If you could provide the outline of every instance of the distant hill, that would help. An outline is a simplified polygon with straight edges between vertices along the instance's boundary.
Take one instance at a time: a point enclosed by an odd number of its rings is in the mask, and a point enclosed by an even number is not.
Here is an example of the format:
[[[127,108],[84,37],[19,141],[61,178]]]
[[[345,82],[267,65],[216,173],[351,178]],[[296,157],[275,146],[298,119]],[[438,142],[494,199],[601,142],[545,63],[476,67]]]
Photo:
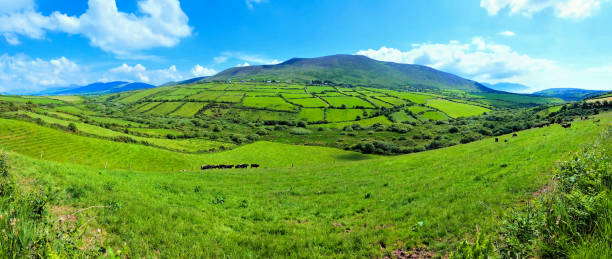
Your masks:
[[[488,86],[487,87],[495,90],[508,92],[515,93],[524,93],[528,91],[529,91],[530,87],[521,84],[515,83],[509,83],[503,82],[501,83],[492,84],[488,83],[481,83],[486,86]]]
[[[209,76],[205,76],[203,77],[199,77],[188,79],[183,81],[173,82],[168,82],[164,84],[160,85],[160,87],[167,86],[180,85],[194,83],[205,80],[205,79],[209,78]]]
[[[259,81],[273,80],[285,82],[290,81],[298,83],[307,83],[313,81],[327,82],[332,84],[343,85],[363,86],[398,89],[427,89],[460,90],[468,92],[495,92],[479,83],[448,73],[424,66],[379,61],[360,55],[335,55],[317,58],[294,58],[277,65],[250,66],[230,68],[202,81],[252,80]]]
[[[99,82],[95,83],[85,86],[76,86],[52,89],[37,93],[37,95],[87,95],[106,94],[117,93],[135,90],[147,89],[156,87],[156,86],[144,83],[137,82],[133,83],[120,81],[112,82],[105,83]]]
[[[555,97],[563,99],[567,101],[575,101],[579,100],[605,93],[608,91],[594,90],[589,90],[574,88],[552,88],[532,93],[535,95],[551,97]]]

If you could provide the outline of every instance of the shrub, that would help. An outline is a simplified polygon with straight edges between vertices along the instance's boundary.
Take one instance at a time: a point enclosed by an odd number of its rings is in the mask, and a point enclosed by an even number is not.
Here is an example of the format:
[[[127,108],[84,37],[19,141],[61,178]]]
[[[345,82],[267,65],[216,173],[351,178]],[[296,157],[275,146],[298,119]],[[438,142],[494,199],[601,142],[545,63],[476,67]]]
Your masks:
[[[303,128],[292,128],[290,131],[291,134],[296,135],[308,135],[312,133],[310,130]]]

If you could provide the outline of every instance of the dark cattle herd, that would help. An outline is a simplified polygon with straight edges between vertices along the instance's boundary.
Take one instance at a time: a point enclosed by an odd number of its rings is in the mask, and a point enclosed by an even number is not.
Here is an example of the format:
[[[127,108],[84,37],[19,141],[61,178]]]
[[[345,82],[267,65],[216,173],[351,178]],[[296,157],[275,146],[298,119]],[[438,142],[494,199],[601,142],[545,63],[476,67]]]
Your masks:
[[[201,170],[223,169],[230,169],[234,168],[239,169],[245,169],[249,168],[249,164],[240,164],[236,165],[201,165]],[[250,168],[258,168],[261,166],[258,164],[250,164]]]

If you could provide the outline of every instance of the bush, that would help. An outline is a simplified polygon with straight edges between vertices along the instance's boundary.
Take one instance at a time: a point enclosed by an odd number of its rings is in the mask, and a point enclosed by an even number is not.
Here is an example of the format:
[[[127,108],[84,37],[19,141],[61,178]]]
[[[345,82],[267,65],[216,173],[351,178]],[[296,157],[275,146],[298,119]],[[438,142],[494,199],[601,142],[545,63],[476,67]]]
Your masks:
[[[310,130],[303,128],[292,128],[290,131],[291,134],[296,135],[308,135],[312,133]]]

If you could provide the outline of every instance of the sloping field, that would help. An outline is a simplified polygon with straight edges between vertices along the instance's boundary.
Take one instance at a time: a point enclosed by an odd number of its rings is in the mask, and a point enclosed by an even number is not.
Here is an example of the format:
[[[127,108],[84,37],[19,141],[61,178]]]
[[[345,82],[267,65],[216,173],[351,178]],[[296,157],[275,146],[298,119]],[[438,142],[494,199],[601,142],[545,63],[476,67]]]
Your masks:
[[[277,110],[288,111],[292,110],[295,106],[286,102],[280,97],[246,97],[243,102],[243,106],[247,107],[262,108]]]
[[[328,149],[259,143],[215,155],[220,159],[282,161],[286,168],[237,170],[185,173],[136,173],[125,171],[97,169],[42,161],[12,154],[13,169],[21,177],[37,179],[66,192],[61,206],[77,209],[102,204],[121,204],[115,209],[89,210],[93,225],[101,229],[108,245],[127,251],[129,257],[200,258],[208,257],[253,258],[287,257],[308,258],[327,257],[380,258],[392,255],[392,251],[427,244],[426,249],[443,256],[452,247],[448,246],[479,230],[491,234],[499,227],[498,217],[521,200],[532,197],[533,193],[550,180],[555,162],[580,146],[595,139],[605,123],[609,125],[612,116],[608,113],[602,118],[602,125],[589,121],[576,121],[570,130],[555,126],[519,132],[518,137],[502,136],[508,143],[496,143],[490,139],[433,151],[393,157],[379,157],[364,161],[346,162],[357,158],[354,154]],[[104,156],[111,151],[96,141],[87,143],[79,137],[61,134],[67,143],[53,142],[56,131],[1,120],[0,127],[5,145],[6,133],[35,131],[46,146],[56,145],[61,153],[49,154],[51,160],[68,161],[65,150],[76,150],[80,160],[93,149],[104,149],[95,154]],[[131,147],[111,143],[112,152],[143,164],[150,163],[154,166],[168,168],[169,164],[192,160],[167,153],[153,152],[144,147]],[[17,144],[8,143],[17,151],[28,153],[23,136]],[[287,166],[288,155],[303,162],[293,167]],[[332,163],[344,157],[345,162]]]
[[[170,115],[172,116],[187,117],[192,117],[196,115],[198,111],[202,109],[203,107],[207,105],[207,103],[193,102],[190,102],[186,103],[181,107]]]
[[[257,163],[266,168],[300,166],[321,163],[327,164],[345,160],[364,159],[370,157],[362,154],[330,148],[297,146],[268,142],[259,142],[239,147],[226,152],[207,154],[187,154],[141,145],[121,143],[71,134],[26,122],[4,119],[0,119],[0,147],[21,153],[38,159],[43,150],[43,159],[61,162],[67,162],[103,168],[108,161],[108,168],[119,169],[129,169],[141,171],[163,171],[194,170],[204,164],[212,164],[227,163],[231,164],[252,163]],[[302,158],[309,157],[308,161]],[[287,158],[288,153],[293,154]]]
[[[454,118],[463,117],[475,116],[480,115],[491,110],[478,106],[462,103],[454,102],[442,99],[431,99],[427,101],[427,106],[433,107],[445,113],[449,116]]]

